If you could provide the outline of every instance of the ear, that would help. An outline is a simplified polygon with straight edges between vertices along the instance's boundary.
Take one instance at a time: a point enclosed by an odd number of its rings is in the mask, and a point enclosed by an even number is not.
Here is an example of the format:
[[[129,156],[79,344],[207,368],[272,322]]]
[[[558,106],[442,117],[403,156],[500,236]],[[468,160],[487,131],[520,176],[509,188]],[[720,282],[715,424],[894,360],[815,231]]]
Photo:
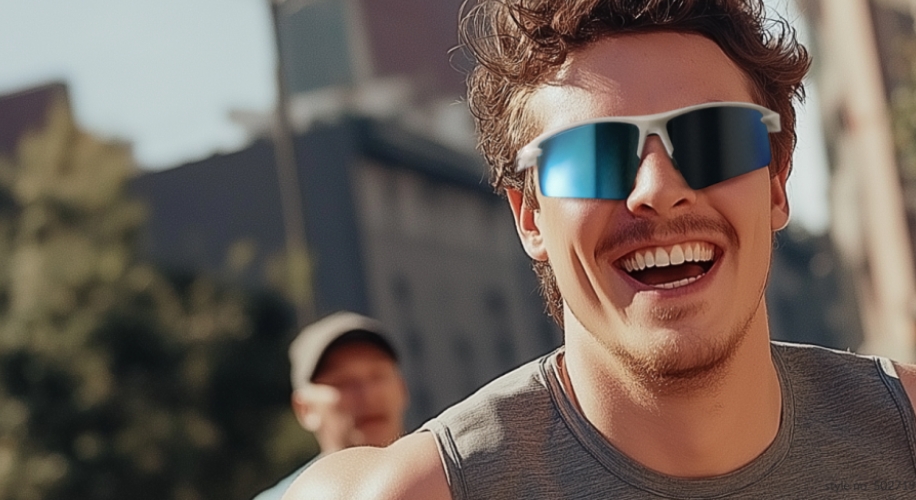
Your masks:
[[[400,388],[399,393],[400,391],[402,401],[401,410],[402,412],[407,410],[410,400],[410,395],[406,380],[405,380],[399,369],[398,374]]]
[[[547,261],[547,254],[542,235],[538,225],[539,211],[530,207],[525,203],[523,192],[514,189],[506,188],[506,194],[513,214],[516,227],[520,240],[527,254],[534,260],[543,261]]]
[[[770,177],[771,201],[771,228],[774,232],[782,230],[788,225],[790,218],[790,211],[787,197],[786,188],[787,178],[789,174],[789,168],[787,165],[779,174]]]

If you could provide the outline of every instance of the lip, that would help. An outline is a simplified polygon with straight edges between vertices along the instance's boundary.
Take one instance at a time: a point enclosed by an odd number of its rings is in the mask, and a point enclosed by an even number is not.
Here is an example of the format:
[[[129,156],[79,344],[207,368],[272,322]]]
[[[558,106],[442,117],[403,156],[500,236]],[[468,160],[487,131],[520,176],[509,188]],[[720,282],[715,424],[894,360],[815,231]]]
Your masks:
[[[694,238],[688,237],[675,240],[661,240],[645,243],[615,252],[616,258],[610,260],[610,264],[614,271],[620,274],[622,278],[629,286],[633,288],[635,293],[647,293],[670,298],[698,292],[711,285],[722,263],[726,256],[726,252],[723,246],[707,238]],[[635,252],[657,247],[670,247],[677,244],[685,244],[691,242],[703,242],[713,246],[715,255],[712,266],[701,278],[694,282],[672,289],[659,288],[641,282],[635,279],[620,266],[620,261],[625,257]]]
[[[383,415],[380,414],[376,415],[367,415],[356,418],[355,423],[356,428],[362,428],[368,426],[377,425],[381,425],[387,423],[388,419]]]
[[[687,243],[699,242],[714,246],[716,255],[720,257],[724,252],[725,245],[721,242],[708,236],[690,236],[678,235],[678,238],[662,239],[648,241],[644,241],[616,249],[612,254],[608,254],[607,259],[616,267],[620,267],[616,264],[623,258],[635,252],[657,247],[671,247],[675,245],[683,245]]]
[[[626,270],[626,266],[624,261],[636,254],[645,254],[649,250],[655,248],[665,248],[670,257],[673,247],[678,246],[683,251],[695,244],[699,244],[706,248],[711,247],[714,261],[721,257],[724,253],[721,247],[713,243],[704,240],[696,239],[691,240],[686,240],[676,243],[664,245],[651,245],[639,248],[622,256],[614,261],[614,265],[622,269]]]
[[[712,267],[705,273],[701,279],[679,287],[670,289],[660,288],[645,284],[637,280],[615,265],[613,265],[615,272],[619,273],[624,281],[633,289],[634,293],[647,294],[655,295],[659,297],[672,298],[698,292],[710,286],[716,277],[724,257],[722,253],[715,261]]]

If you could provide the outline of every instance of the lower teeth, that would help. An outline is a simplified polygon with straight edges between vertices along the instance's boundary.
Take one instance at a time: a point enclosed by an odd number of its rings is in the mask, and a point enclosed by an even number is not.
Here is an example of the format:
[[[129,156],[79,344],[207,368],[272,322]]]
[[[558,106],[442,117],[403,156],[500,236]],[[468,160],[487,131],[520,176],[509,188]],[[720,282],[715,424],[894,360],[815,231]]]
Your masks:
[[[695,277],[687,278],[674,282],[652,285],[654,287],[660,289],[672,289],[681,287],[687,285],[696,281],[705,275],[705,273]]]

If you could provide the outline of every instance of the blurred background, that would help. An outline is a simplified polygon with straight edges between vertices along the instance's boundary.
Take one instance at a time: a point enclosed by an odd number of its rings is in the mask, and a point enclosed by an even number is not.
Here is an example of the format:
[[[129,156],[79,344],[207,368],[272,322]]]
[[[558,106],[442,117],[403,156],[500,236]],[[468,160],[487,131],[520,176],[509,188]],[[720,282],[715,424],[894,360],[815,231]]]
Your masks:
[[[460,0],[188,0],[65,2],[0,0],[0,499],[246,499],[316,454],[316,444],[298,426],[289,408],[288,342],[305,323],[342,308],[375,316],[391,328],[411,390],[411,429],[500,373],[560,345],[560,333],[547,317],[505,203],[490,191],[484,163],[474,149],[473,126],[462,100],[465,60],[454,48]],[[916,0],[783,0],[767,4],[792,22],[815,56],[805,105],[800,111],[800,143],[789,184],[793,221],[778,237],[768,299],[774,337],[911,360],[916,358],[913,240],[916,227]]]

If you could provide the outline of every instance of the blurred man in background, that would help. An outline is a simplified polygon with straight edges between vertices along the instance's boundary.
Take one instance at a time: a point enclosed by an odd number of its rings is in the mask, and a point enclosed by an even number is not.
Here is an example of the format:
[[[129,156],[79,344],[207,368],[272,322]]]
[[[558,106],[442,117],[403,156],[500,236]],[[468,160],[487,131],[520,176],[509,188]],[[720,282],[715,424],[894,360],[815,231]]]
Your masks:
[[[387,446],[404,433],[404,416],[408,401],[406,384],[399,370],[397,354],[386,336],[385,330],[378,321],[352,312],[338,312],[306,327],[290,345],[289,353],[291,365],[292,408],[301,426],[315,435],[321,451],[317,458],[353,446]],[[297,475],[312,463],[314,459],[259,495],[254,500],[279,500]]]

